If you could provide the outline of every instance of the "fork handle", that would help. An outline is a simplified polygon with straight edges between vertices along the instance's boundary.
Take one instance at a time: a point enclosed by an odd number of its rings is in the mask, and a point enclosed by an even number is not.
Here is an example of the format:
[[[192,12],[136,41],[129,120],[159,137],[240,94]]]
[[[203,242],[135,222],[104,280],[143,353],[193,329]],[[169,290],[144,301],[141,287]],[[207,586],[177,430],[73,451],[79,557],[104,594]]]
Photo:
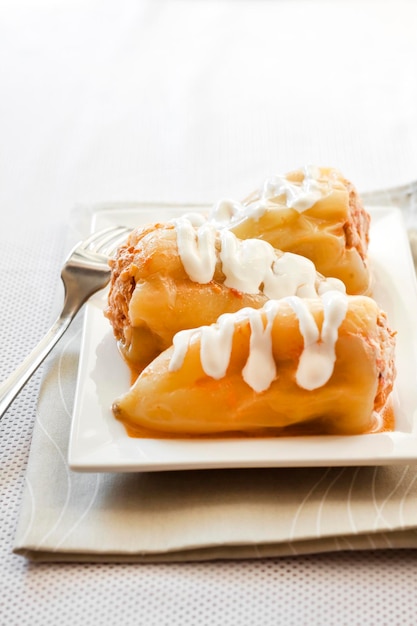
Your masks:
[[[76,311],[62,312],[44,337],[35,348],[25,359],[19,367],[12,373],[8,379],[0,385],[0,420],[8,408],[17,395],[47,356],[65,332],[74,318]]]

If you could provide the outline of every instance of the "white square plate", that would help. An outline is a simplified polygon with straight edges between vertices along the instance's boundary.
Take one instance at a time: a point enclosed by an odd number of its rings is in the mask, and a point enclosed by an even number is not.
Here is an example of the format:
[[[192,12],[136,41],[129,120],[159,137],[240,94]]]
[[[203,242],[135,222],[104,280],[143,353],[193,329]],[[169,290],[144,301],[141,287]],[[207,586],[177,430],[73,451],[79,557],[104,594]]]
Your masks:
[[[377,465],[417,461],[417,295],[416,280],[405,228],[400,210],[383,207],[371,210],[372,222],[369,254],[375,279],[374,296],[387,313],[391,327],[397,331],[397,377],[394,394],[394,407],[396,418],[395,432],[353,436],[323,436],[243,439],[167,440],[131,438],[126,433],[123,425],[114,418],[110,408],[113,400],[129,388],[130,374],[118,351],[109,323],[103,316],[103,309],[106,303],[106,291],[98,293],[86,304],[86,310],[69,450],[69,465],[73,470],[84,471],[124,472],[247,467],[289,467],[357,465]],[[178,207],[166,205],[142,205],[140,206],[104,208],[95,213],[93,227],[97,229],[110,225],[123,224],[134,226],[156,220],[164,221],[184,211],[201,210],[202,207]]]

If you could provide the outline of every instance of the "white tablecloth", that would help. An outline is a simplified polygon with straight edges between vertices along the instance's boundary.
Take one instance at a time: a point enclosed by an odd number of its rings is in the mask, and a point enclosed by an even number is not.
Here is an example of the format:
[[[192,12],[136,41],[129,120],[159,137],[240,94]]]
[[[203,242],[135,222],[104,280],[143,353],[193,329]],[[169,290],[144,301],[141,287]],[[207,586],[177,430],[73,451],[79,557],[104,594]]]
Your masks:
[[[59,272],[69,235],[70,215],[90,203],[120,201],[211,202],[225,196],[241,198],[268,174],[286,171],[308,162],[336,166],[362,190],[404,183],[417,177],[417,6],[414,2],[186,1],[101,1],[0,1],[0,318],[1,378],[5,378],[44,334],[58,308]],[[416,552],[384,551],[237,562],[172,565],[49,564],[31,565],[12,551],[41,376],[38,372],[1,421],[1,490],[0,525],[2,589],[0,604],[0,623],[9,624],[199,624],[337,624],[414,623]]]

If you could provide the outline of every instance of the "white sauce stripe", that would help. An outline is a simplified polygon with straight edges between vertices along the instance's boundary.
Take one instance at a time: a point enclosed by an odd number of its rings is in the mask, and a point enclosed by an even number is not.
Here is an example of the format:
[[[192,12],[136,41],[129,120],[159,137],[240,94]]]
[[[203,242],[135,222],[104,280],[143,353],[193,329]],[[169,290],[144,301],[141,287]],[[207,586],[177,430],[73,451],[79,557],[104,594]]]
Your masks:
[[[204,327],[204,331],[201,335],[201,354],[203,357],[201,360],[204,371],[207,375],[217,380],[225,377],[230,360],[235,324],[235,322],[232,314],[225,314],[222,318],[222,323],[217,326],[208,326]]]
[[[193,329],[189,329],[180,331],[174,335],[173,340],[173,345],[174,349],[173,354],[170,360],[169,367],[169,371],[177,371],[182,367],[191,339],[194,334],[197,336],[199,334]],[[200,328],[199,331],[202,332],[202,328]]]
[[[252,239],[240,240],[231,232],[226,229],[217,230],[214,225],[204,221],[200,224],[191,216],[185,216],[171,221],[175,227],[178,252],[183,266],[190,280],[205,285],[214,279],[217,258],[216,241],[218,237],[220,248],[219,257],[225,278],[225,286],[249,294],[257,294],[261,292],[270,299],[277,299],[290,295],[298,295],[302,297],[317,297],[317,273],[313,262],[302,256],[290,253],[279,253],[267,242],[256,238]],[[319,288],[324,291],[330,288],[345,292],[345,285],[337,279],[322,280]]]
[[[251,333],[248,359],[242,371],[243,380],[256,392],[260,393],[268,389],[276,376],[276,365],[273,357],[272,340],[272,328],[274,315],[267,315],[267,324],[265,328],[263,322],[262,317],[258,315],[250,315],[250,321]]]
[[[212,224],[205,222],[196,229],[191,221],[184,217],[175,220],[178,251],[184,268],[191,280],[204,284],[211,281],[214,274],[216,263],[216,252],[215,248],[216,230]]]
[[[229,231],[223,230],[220,234],[221,244],[220,259],[222,263],[222,270],[226,277],[224,284],[229,287],[233,288],[246,293],[258,293],[262,283],[269,278],[271,283],[272,267],[276,257],[274,249],[271,245],[264,241],[257,239],[240,240]]]
[[[277,198],[285,195],[287,207],[296,209],[299,213],[306,211],[319,201],[323,195],[323,186],[318,182],[320,171],[316,166],[308,166],[304,168],[304,177],[301,183],[296,183],[289,181],[285,176],[276,176],[266,181],[264,185],[262,196],[262,200],[266,201]]]
[[[306,304],[303,300],[294,297],[287,298],[299,320],[301,333],[304,339],[304,349],[299,361],[296,377],[297,383],[300,387],[310,390],[316,389],[326,384],[332,375],[336,358],[335,347],[338,337],[338,330],[346,315],[347,309],[347,297],[339,292],[327,291],[321,297],[323,308],[323,322],[321,336],[312,314],[308,310]]]
[[[328,181],[320,181],[320,169],[315,166],[305,166],[303,170],[303,178],[301,182],[290,181],[284,176],[278,175],[267,179],[264,183],[259,199],[244,204],[236,201],[224,199],[213,207],[210,217],[213,222],[222,227],[230,227],[245,219],[259,219],[269,207],[280,210],[291,208],[301,213],[313,207],[317,202],[328,194],[330,190]],[[270,203],[280,198],[285,199],[281,205]]]
[[[220,316],[216,324],[177,333],[174,338],[174,348],[168,371],[175,371],[181,368],[191,340],[200,338],[200,359],[203,370],[209,376],[219,379],[226,375],[227,368],[230,362],[233,340],[236,324],[244,320],[249,320],[251,332],[248,358],[242,371],[242,375],[246,383],[257,392],[261,392],[269,388],[276,375],[276,368],[273,356],[272,331],[274,321],[284,303],[289,304],[298,319],[300,331],[304,341],[304,348],[297,367],[296,381],[299,386],[307,390],[313,390],[326,384],[332,375],[336,358],[335,347],[338,337],[338,330],[346,315],[348,306],[346,294],[328,291],[321,298],[323,309],[323,321],[321,333],[315,320],[305,301],[295,295],[279,300],[270,300],[260,309],[245,308],[233,314],[227,314]]]

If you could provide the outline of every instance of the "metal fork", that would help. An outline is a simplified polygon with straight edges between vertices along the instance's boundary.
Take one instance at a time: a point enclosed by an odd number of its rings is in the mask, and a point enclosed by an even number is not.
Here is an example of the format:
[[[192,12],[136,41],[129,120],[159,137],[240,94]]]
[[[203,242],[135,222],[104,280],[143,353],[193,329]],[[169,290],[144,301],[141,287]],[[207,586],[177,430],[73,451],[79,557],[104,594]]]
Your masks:
[[[108,262],[109,258],[127,236],[131,229],[124,227],[110,227],[95,233],[85,240],[76,245],[69,255],[61,271],[61,278],[64,284],[65,294],[63,309],[59,316],[45,336],[18,368],[5,382],[0,385],[0,419],[20,391],[68,328],[74,318],[82,306],[92,295],[106,286],[110,279],[110,268]]]

